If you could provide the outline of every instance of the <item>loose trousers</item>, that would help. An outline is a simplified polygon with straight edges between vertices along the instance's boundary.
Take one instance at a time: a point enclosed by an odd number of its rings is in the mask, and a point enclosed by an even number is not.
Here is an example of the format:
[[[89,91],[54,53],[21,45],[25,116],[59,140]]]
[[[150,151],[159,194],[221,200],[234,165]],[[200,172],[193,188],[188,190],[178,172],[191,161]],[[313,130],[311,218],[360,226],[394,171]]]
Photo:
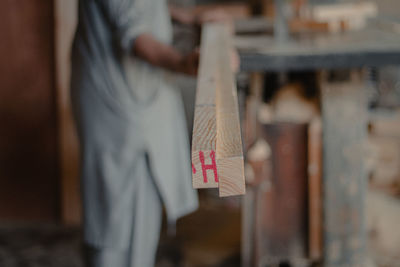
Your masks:
[[[137,169],[134,173],[139,175],[133,178],[138,180],[135,188],[133,222],[129,248],[125,250],[116,249],[111,247],[97,248],[91,247],[87,247],[85,253],[85,258],[87,267],[153,267],[155,263],[155,259],[159,238],[162,219],[162,202],[150,170],[148,156],[144,156],[137,165]]]

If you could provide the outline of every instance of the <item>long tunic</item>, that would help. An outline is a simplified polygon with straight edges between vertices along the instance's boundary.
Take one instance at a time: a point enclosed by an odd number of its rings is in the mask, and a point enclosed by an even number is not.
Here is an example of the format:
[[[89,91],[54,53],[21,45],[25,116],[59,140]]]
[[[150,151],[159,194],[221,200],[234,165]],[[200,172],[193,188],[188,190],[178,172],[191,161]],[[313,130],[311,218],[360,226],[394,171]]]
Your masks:
[[[133,190],[126,186],[131,179],[135,179],[135,165],[144,157],[149,157],[149,170],[166,209],[169,220],[174,220],[195,210],[198,205],[196,192],[192,188],[189,148],[184,116],[184,112],[179,91],[169,81],[166,72],[147,63],[132,55],[131,49],[135,39],[139,34],[148,33],[161,42],[171,43],[172,27],[165,0],[79,0],[79,21],[72,52],[72,61],[71,98],[81,144],[82,191],[84,214],[84,238],[87,243],[95,246],[106,247],[126,248],[129,244],[132,219],[135,215],[131,203]]]

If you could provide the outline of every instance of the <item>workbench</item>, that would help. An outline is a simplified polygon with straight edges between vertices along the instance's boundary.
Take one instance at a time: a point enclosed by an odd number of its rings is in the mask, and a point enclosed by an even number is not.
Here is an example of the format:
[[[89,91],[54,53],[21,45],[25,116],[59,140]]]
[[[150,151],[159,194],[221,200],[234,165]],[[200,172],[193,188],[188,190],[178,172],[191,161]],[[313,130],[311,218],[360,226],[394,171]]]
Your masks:
[[[321,84],[322,119],[323,125],[323,177],[322,181],[323,201],[323,258],[324,266],[365,266],[367,237],[364,201],[367,190],[367,184],[368,180],[363,161],[366,152],[365,139],[367,132],[367,100],[366,79],[359,77],[358,82],[351,84],[339,82],[332,82]],[[279,42],[270,35],[237,35],[234,40],[241,59],[241,71],[252,73],[300,71],[305,70],[342,70],[361,69],[365,67],[377,67],[387,65],[400,65],[400,34],[368,27],[366,30],[333,34],[326,33],[308,34],[291,36],[288,40]]]
[[[248,72],[271,71],[285,71],[302,70],[356,68],[369,66],[371,67],[389,65],[396,65],[400,64],[400,35],[376,29],[369,29],[361,31],[333,34],[325,33],[301,35],[291,38],[285,42],[276,42],[272,36],[236,36],[235,43],[240,52],[241,64],[241,70]]]

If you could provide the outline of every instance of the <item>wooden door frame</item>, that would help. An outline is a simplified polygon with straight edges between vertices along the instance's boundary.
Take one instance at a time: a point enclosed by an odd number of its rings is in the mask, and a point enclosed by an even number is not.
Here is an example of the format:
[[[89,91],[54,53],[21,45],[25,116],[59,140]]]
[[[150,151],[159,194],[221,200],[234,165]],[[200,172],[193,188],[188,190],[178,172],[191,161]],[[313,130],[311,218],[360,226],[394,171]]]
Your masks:
[[[59,137],[58,135],[59,156],[60,177],[61,207],[61,219],[64,224],[79,224],[81,220],[81,206],[79,190],[79,149],[71,110],[69,89],[70,85],[70,56],[71,46],[78,18],[77,13],[77,0],[55,0],[54,4],[55,36],[55,50],[56,84],[58,121]]]

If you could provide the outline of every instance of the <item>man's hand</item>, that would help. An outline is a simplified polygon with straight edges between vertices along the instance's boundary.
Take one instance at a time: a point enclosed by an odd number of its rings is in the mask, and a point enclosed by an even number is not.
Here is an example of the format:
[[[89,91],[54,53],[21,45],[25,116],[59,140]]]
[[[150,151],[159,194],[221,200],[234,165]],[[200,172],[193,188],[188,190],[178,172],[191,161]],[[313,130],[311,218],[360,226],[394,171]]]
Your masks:
[[[224,22],[231,21],[232,17],[226,12],[222,8],[208,7],[203,7],[201,6],[193,8],[185,8],[169,5],[169,9],[172,19],[180,23],[190,25],[200,25],[204,23],[211,22]]]
[[[199,62],[199,49],[195,49],[190,53],[184,56],[181,61],[178,70],[178,72],[184,73],[185,74],[194,76],[197,75]]]
[[[229,22],[233,19],[232,18],[229,14],[222,9],[220,8],[216,8],[218,9],[208,9],[197,12],[195,16],[195,24],[199,24],[200,25],[205,23],[214,22]]]
[[[163,68],[171,71],[178,72],[190,75],[196,75],[199,59],[199,53],[198,49],[195,50],[187,55],[183,55],[178,51],[171,46],[160,42],[150,35],[151,34],[142,34],[136,38],[133,48],[133,54],[142,59],[155,66]]]

